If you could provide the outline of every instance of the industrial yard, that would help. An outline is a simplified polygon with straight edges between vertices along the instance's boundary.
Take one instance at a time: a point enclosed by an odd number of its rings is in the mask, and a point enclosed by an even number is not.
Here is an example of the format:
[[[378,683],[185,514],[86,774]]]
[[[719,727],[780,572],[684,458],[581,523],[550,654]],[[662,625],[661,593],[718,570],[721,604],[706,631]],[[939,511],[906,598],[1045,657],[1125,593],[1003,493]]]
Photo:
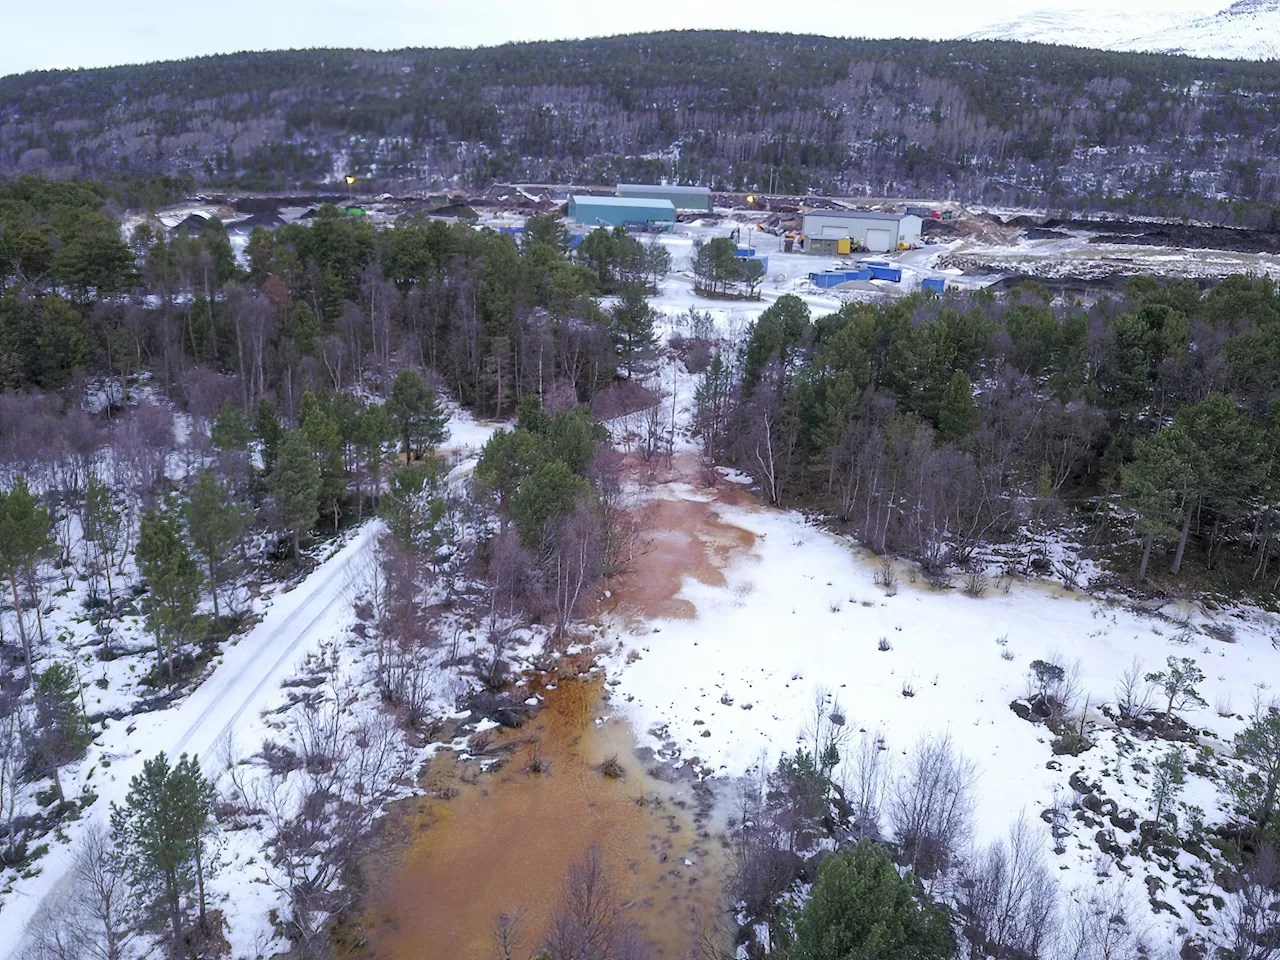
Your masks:
[[[758,294],[767,299],[794,292],[835,304],[851,298],[1008,287],[1034,279],[1063,294],[1086,297],[1117,288],[1128,275],[1187,277],[1207,285],[1234,274],[1280,276],[1280,241],[1275,234],[1255,230],[1155,220],[1056,218],[1042,211],[969,207],[957,203],[818,197],[773,197],[713,192],[705,188],[649,186],[623,183],[616,188],[526,185],[498,185],[480,193],[455,192],[428,196],[254,195],[200,197],[160,211],[152,218],[172,235],[184,229],[196,233],[210,215],[221,218],[237,255],[243,255],[251,230],[309,219],[325,201],[379,225],[424,217],[460,221],[518,235],[528,215],[562,212],[574,243],[592,229],[618,227],[649,235],[672,250],[677,273],[688,270],[694,242],[734,236],[740,256],[759,258],[766,267]],[[144,218],[137,216],[124,220],[127,233]]]

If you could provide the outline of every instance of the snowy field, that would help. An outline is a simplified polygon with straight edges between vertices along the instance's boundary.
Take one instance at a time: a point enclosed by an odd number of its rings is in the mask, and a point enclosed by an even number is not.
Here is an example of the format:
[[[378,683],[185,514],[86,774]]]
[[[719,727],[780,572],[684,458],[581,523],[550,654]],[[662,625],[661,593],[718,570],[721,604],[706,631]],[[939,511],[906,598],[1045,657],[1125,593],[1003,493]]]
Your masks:
[[[893,596],[874,582],[880,565],[850,542],[823,531],[793,512],[713,504],[721,520],[755,534],[755,548],[726,568],[723,587],[687,580],[680,596],[695,605],[697,619],[659,621],[630,631],[615,623],[607,638],[619,651],[610,672],[619,681],[614,700],[656,749],[671,743],[718,776],[738,776],[797,748],[818,687],[838,698],[859,735],[883,735],[892,757],[900,758],[924,736],[949,735],[965,756],[978,764],[976,838],[984,843],[1000,839],[1023,813],[1042,830],[1047,850],[1051,829],[1038,818],[1046,808],[1074,800],[1070,776],[1105,784],[1105,794],[1148,820],[1147,778],[1124,769],[1125,785],[1115,783],[1116,747],[1105,720],[1099,726],[1096,746],[1077,757],[1053,757],[1048,730],[1015,716],[1009,703],[1028,694],[1029,663],[1040,658],[1080,666],[1080,681],[1094,718],[1103,702],[1115,702],[1117,681],[1137,658],[1149,670],[1162,669],[1168,656],[1194,657],[1207,677],[1200,691],[1209,704],[1231,702],[1239,713],[1223,718],[1207,707],[1188,711],[1185,720],[1225,741],[1241,730],[1255,694],[1267,700],[1280,673],[1280,618],[1256,611],[1229,611],[1208,619],[1200,610],[1167,607],[1164,618],[1136,613],[1126,603],[1067,592],[1051,582],[1014,583],[1007,593],[995,586],[979,599],[910,582],[907,563],[899,563],[900,584]],[[1082,885],[1113,869],[1089,842],[1070,846],[1057,863],[1072,883]],[[1208,823],[1222,819],[1213,785],[1193,780],[1184,800],[1203,807]],[[1171,889],[1161,895],[1180,911],[1165,920],[1172,925],[1194,921]],[[659,496],[697,499],[700,492],[674,484],[657,491]],[[1232,643],[1211,637],[1204,629],[1217,623],[1232,628]]]

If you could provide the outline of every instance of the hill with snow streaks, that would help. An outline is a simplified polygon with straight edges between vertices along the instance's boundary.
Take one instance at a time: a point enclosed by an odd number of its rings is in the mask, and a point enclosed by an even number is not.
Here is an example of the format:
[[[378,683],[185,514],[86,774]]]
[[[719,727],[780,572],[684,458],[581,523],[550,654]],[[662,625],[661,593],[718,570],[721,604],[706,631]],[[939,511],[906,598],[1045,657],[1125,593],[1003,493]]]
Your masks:
[[[1192,9],[1159,11],[1135,10],[1104,12],[1092,10],[1043,10],[997,22],[967,35],[964,39],[997,39],[1132,52],[1172,53],[1205,58],[1253,60],[1280,60],[1280,0],[1240,0],[1228,7],[1210,12]]]

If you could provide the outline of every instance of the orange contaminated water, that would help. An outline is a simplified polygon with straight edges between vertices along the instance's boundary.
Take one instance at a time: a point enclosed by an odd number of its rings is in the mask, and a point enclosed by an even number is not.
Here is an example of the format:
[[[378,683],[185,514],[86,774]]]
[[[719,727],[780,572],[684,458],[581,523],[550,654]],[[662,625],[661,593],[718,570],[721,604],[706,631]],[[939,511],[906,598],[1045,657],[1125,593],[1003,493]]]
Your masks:
[[[654,957],[685,958],[695,954],[706,932],[715,927],[721,910],[724,859],[721,844],[694,815],[695,801],[690,782],[667,783],[650,775],[635,755],[634,732],[618,718],[604,718],[600,681],[568,679],[544,688],[545,706],[521,729],[499,733],[485,752],[504,758],[501,768],[480,774],[473,762],[460,763],[449,753],[435,759],[423,785],[433,794],[395,804],[388,834],[364,866],[368,887],[359,927],[343,939],[360,944],[351,953],[375,960],[484,960],[499,956],[492,929],[500,913],[521,914],[516,958],[537,951],[571,865],[581,860],[593,844],[600,847],[611,870],[627,917],[639,925],[654,948]],[[625,775],[618,780],[603,776],[600,765],[616,755]]]

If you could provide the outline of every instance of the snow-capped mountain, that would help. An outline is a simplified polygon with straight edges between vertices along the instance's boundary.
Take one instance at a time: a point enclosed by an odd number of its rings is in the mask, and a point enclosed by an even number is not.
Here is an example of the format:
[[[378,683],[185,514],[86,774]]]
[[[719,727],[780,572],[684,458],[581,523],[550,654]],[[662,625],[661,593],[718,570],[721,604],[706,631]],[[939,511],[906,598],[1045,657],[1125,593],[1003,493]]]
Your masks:
[[[1148,50],[1218,58],[1268,60],[1280,59],[1280,0],[1240,0],[1224,10],[1210,16],[1200,16],[1149,34],[1141,35],[1117,45],[1116,49],[1133,50]]]
[[[1069,10],[1040,10],[994,23],[967,35],[963,39],[992,39],[1110,49],[1135,37],[1158,28],[1160,21],[1148,11],[1119,10],[1118,11]]]
[[[1213,58],[1264,60],[1280,59],[1280,0],[1240,0],[1230,6],[1211,13],[1189,9],[1103,11],[1091,10],[1042,10],[999,22],[967,35],[965,39],[1001,39],[1130,51],[1166,52]]]

